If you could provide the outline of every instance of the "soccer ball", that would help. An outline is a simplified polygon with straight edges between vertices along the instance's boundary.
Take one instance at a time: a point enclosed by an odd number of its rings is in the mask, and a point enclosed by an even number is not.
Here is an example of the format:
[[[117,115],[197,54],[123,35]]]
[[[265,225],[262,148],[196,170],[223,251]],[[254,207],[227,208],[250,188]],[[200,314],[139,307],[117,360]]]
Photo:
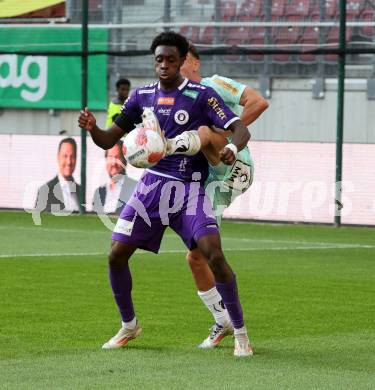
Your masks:
[[[133,166],[139,168],[148,168],[157,164],[165,155],[165,144],[161,136],[155,131],[139,127],[141,128],[136,128],[126,135],[123,144],[123,152],[126,160]]]

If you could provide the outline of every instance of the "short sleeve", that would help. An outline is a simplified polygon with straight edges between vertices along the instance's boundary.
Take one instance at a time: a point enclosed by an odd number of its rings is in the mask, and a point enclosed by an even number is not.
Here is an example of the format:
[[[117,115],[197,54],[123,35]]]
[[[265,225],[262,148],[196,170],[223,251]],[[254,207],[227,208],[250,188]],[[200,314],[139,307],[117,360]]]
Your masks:
[[[142,112],[141,108],[138,102],[138,94],[136,89],[131,95],[124,103],[121,109],[121,113],[125,114],[128,118],[129,118],[136,124],[141,122],[141,118]]]
[[[232,103],[238,105],[240,104],[241,97],[246,87],[246,85],[232,79],[217,75],[216,75],[211,78],[213,84],[215,84],[214,89],[218,92],[225,102]]]
[[[240,119],[237,115],[232,112],[225,104],[222,98],[211,88],[207,87],[204,94],[202,94],[202,99],[205,99],[201,103],[203,106],[207,116],[212,124],[219,128],[226,129],[230,126],[230,124]]]

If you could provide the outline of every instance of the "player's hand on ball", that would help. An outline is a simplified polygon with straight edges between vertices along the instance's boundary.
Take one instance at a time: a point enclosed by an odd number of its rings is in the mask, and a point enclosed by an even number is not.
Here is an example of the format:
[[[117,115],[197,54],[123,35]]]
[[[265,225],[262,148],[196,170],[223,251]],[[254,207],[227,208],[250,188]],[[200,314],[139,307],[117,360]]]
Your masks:
[[[96,124],[96,119],[94,115],[89,111],[87,107],[85,109],[80,111],[80,115],[78,120],[79,126],[80,127],[87,130],[88,131],[92,131],[92,130]]]
[[[225,147],[219,152],[220,158],[220,159],[224,164],[228,165],[232,165],[235,161],[235,156],[234,152],[230,149],[226,147]]]

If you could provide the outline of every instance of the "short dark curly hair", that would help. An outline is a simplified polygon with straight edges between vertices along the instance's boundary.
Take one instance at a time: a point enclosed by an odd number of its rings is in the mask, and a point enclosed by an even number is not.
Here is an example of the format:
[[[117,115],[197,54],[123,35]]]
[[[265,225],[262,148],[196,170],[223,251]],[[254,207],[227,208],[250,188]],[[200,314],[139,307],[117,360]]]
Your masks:
[[[150,47],[151,52],[154,54],[157,47],[162,45],[169,46],[173,46],[177,48],[181,57],[186,57],[189,49],[189,43],[185,37],[178,33],[171,31],[161,33],[155,37]]]

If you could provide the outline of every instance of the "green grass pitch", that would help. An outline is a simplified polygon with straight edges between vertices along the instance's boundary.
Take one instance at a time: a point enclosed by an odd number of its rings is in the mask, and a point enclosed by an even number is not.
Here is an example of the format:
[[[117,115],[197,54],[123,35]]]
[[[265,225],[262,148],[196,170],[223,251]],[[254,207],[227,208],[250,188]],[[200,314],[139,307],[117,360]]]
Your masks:
[[[111,293],[107,276],[106,254],[110,243],[110,233],[95,216],[58,217],[42,215],[42,226],[34,226],[30,214],[18,212],[0,212],[0,389],[284,389],[375,389],[375,230],[362,228],[258,224],[224,222],[222,229],[224,249],[228,260],[236,272],[246,321],[255,352],[251,359],[233,358],[233,340],[227,337],[217,349],[204,351],[195,348],[208,333],[212,320],[198,298],[185,258],[185,250],[178,237],[168,230],[159,255],[138,252],[131,261],[133,277],[133,296],[137,315],[143,328],[143,335],[119,351],[101,351],[101,345],[119,329],[119,318]]]

